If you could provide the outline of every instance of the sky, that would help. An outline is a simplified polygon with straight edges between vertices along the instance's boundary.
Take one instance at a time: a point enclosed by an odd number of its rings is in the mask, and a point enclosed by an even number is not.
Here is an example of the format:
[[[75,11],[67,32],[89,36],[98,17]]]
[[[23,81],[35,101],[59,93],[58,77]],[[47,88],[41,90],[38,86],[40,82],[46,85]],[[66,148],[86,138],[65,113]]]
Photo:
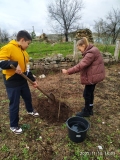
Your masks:
[[[10,35],[24,29],[28,31],[28,32],[32,32],[34,27],[35,32],[37,36],[41,35],[43,32],[47,34],[51,33],[50,24],[49,26],[50,21],[48,21],[47,6],[49,4],[54,0],[11,0],[13,1],[7,0],[0,0],[0,29],[3,30],[7,31]],[[120,0],[83,0],[84,6],[85,7],[81,10],[81,14],[82,18],[80,22],[83,26],[87,27],[92,30],[93,29],[94,21],[100,19],[98,18],[103,18],[103,20],[106,16],[113,8],[116,9],[120,8]]]

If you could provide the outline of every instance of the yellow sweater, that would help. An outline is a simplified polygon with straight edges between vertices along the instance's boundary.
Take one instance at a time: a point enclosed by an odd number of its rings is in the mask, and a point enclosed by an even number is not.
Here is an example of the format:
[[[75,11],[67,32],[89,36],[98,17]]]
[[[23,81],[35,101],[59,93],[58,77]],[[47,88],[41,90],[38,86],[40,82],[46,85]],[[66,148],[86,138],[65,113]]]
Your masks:
[[[22,70],[22,72],[26,72],[26,66],[29,61],[29,57],[28,53],[24,50],[23,51],[17,41],[13,40],[8,43],[8,44],[1,48],[0,53],[0,61],[5,60],[11,61],[15,61],[18,62],[18,63],[20,66]],[[3,70],[3,74],[7,76],[5,76],[6,80],[7,80],[7,79],[15,74],[15,70],[13,69],[5,69],[7,70]]]

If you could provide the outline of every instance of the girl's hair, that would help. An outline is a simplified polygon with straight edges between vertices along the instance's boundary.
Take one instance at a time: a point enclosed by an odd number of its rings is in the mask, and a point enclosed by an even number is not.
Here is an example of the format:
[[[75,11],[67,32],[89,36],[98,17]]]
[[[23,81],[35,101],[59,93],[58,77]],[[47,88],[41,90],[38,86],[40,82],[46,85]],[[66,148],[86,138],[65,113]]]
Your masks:
[[[82,37],[79,41],[78,39],[77,46],[82,46],[84,43],[86,49],[89,44],[88,39],[86,37]]]
[[[18,32],[17,37],[17,41],[20,41],[21,38],[24,38],[25,41],[30,40],[32,41],[32,39],[29,33],[25,30],[22,30]]]

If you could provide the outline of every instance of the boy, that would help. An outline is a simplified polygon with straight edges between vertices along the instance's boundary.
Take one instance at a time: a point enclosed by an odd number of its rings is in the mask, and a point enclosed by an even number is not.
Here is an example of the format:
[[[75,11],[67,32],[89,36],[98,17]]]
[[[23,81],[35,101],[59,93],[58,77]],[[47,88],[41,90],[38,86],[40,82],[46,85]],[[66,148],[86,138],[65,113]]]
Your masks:
[[[19,106],[20,96],[22,97],[25,103],[25,106],[28,113],[29,114],[37,117],[39,114],[33,110],[32,101],[30,90],[27,81],[19,74],[23,73],[27,75],[34,83],[33,87],[34,85],[35,89],[38,85],[35,79],[29,69],[28,65],[29,59],[28,53],[25,51],[29,45],[31,43],[32,39],[30,35],[27,31],[23,30],[22,30],[18,32],[16,41],[14,40],[10,41],[8,44],[1,48],[0,53],[0,68],[4,69],[3,70],[2,72],[3,74],[4,84],[5,84],[8,97],[10,101],[9,106],[10,127],[10,130],[14,132],[16,134],[21,134],[23,129],[18,126],[19,118]],[[15,66],[13,67],[16,67],[16,70],[12,69],[10,66],[11,64]]]

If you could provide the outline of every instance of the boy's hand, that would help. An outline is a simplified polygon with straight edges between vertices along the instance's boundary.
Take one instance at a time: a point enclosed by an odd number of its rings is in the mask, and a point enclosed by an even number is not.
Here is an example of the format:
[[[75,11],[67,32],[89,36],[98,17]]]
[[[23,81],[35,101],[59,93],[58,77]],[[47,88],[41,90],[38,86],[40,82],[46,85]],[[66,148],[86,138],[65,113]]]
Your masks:
[[[67,70],[66,69],[62,69],[62,73],[64,74],[68,74]]]
[[[18,63],[18,66],[16,68],[15,73],[19,74],[23,73],[22,72],[20,65]]]
[[[33,87],[36,88],[38,87],[38,84],[35,80],[33,83]]]

